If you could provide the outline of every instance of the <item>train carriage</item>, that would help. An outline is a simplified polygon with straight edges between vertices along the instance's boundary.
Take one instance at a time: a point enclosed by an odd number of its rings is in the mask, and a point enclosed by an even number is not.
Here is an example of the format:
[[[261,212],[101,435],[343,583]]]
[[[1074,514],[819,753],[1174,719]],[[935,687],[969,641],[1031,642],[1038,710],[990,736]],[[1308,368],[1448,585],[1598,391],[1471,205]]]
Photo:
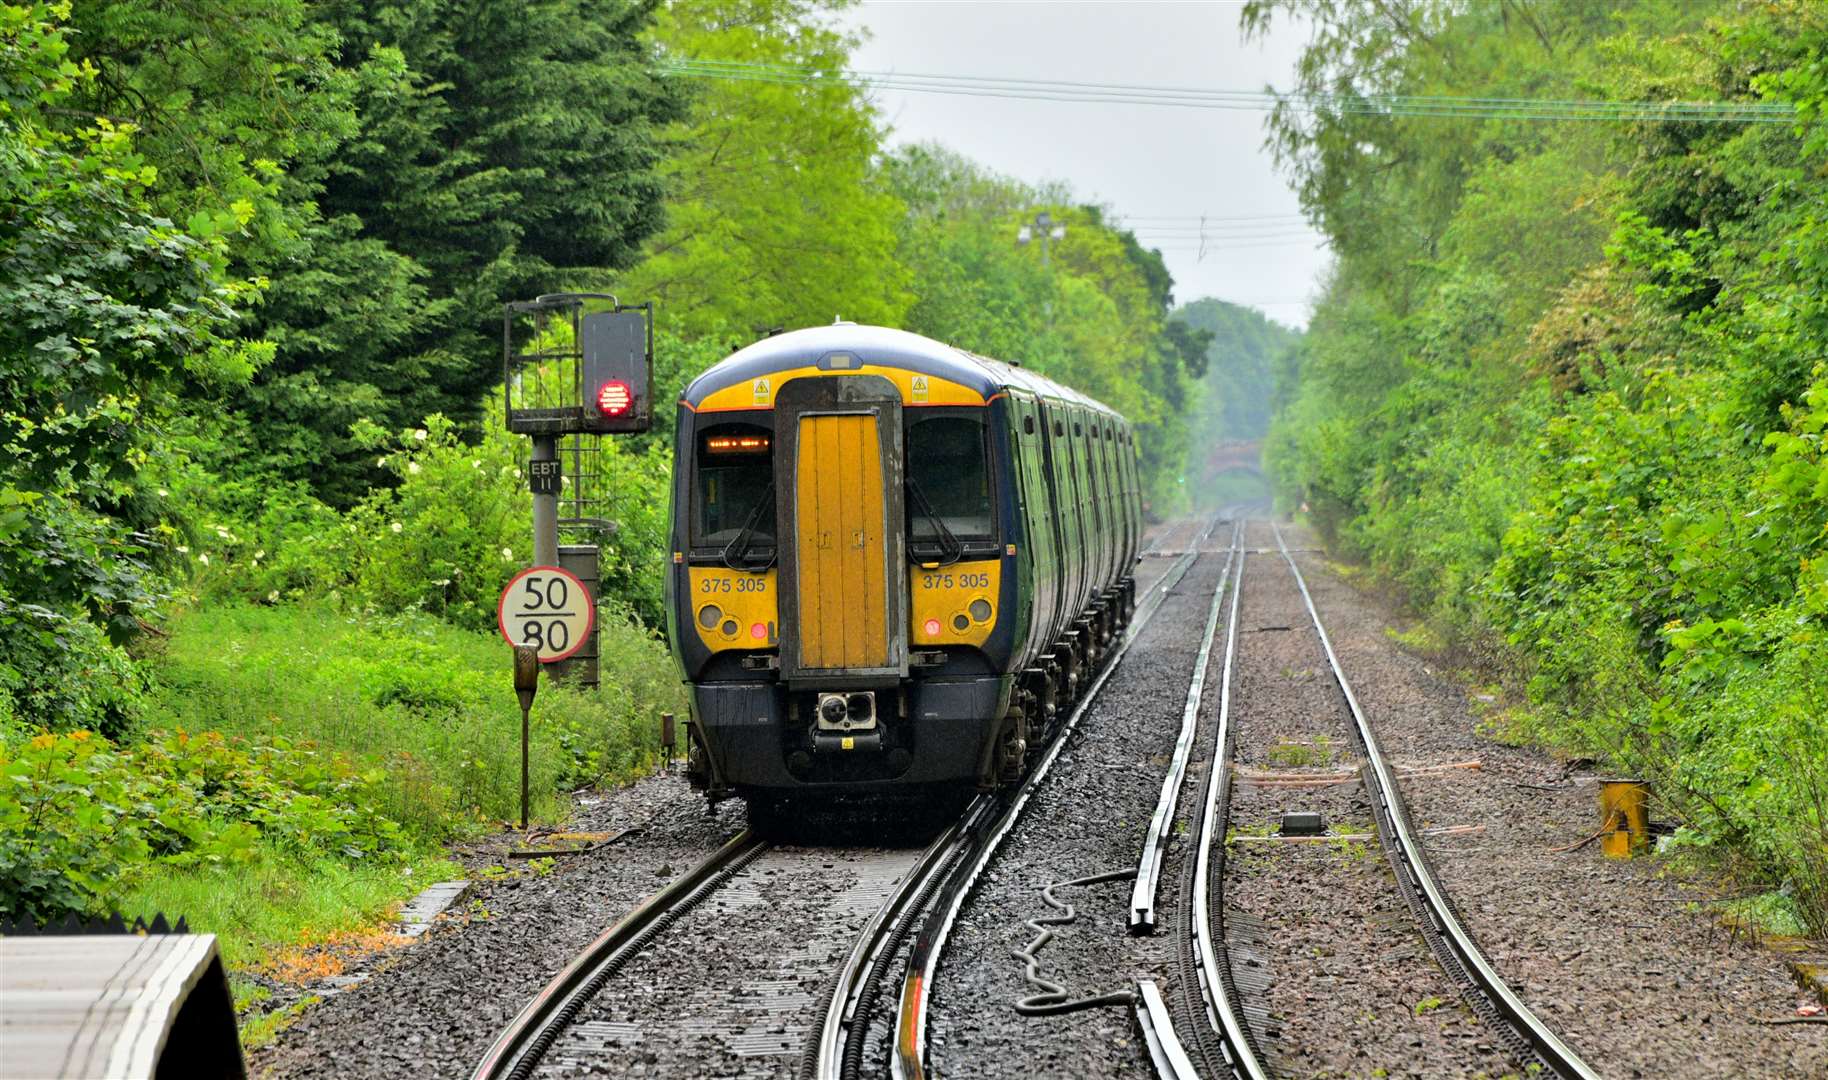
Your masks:
[[[741,350],[697,377],[679,402],[668,593],[670,642],[691,694],[688,774],[714,798],[736,793],[768,807],[800,795],[830,801],[864,793],[920,794],[937,788],[990,788],[1015,780],[1130,616],[1142,514],[1133,433],[1121,414],[1031,372],[902,331],[842,323],[770,337]]]

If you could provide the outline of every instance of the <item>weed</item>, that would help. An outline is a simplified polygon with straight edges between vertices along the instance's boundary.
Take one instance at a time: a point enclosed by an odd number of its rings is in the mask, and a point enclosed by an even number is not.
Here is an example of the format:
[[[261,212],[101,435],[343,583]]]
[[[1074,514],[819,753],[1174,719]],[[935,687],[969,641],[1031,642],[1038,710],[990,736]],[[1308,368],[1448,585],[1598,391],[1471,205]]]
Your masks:
[[[247,1021],[240,1029],[241,1044],[244,1050],[251,1050],[267,1044],[299,1018],[305,1010],[323,1000],[317,995],[309,995],[282,1008],[263,1013]]]

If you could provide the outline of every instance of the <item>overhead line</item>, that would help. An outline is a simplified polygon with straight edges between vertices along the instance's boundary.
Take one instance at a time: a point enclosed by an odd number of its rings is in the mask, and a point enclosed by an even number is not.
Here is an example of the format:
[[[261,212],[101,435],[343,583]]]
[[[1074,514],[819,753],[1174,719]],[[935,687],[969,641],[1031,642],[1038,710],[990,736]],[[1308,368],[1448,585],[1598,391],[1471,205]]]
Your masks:
[[[1097,104],[1131,104],[1240,111],[1265,111],[1287,105],[1306,111],[1394,117],[1597,121],[1684,120],[1709,123],[1793,123],[1797,117],[1789,105],[1761,102],[1620,102],[1550,99],[1455,97],[1436,95],[1358,95],[1290,94],[1004,78],[899,74],[887,72],[833,71],[783,66],[683,59],[667,62],[665,69],[687,77],[797,85],[815,85],[837,81],[878,89],[966,96]]]
[[[803,66],[711,59],[683,59],[676,63],[737,70],[758,70],[821,77],[837,74],[856,79],[901,79],[974,84],[1012,84],[1025,86],[1063,88],[1075,91],[1115,91],[1202,95],[1233,98],[1278,98],[1274,91],[1245,91],[1166,85],[1101,83],[1078,80],[1063,80],[850,69],[835,73]],[[1687,105],[1708,108],[1723,107],[1774,110],[1790,113],[1790,106],[1768,103],[1734,102],[1619,102],[1602,99],[1569,99],[1432,95],[1316,95],[1323,97],[1367,98],[1382,97],[1413,102],[1472,103],[1492,105],[1553,106]]]

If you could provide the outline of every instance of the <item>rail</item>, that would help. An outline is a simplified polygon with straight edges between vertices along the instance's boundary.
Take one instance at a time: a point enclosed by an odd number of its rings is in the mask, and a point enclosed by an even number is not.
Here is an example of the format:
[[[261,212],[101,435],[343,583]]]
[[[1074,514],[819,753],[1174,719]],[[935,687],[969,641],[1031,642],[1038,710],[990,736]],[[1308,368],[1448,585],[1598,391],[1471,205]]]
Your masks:
[[[765,851],[770,845],[746,828],[704,861],[663,888],[604,932],[529,1002],[501,1034],[472,1073],[473,1080],[527,1080],[560,1034],[588,1001],[640,948]]]
[[[1270,1075],[1242,1019],[1226,951],[1222,924],[1215,934],[1210,903],[1212,880],[1223,880],[1226,826],[1230,815],[1231,783],[1230,757],[1232,687],[1239,635],[1237,631],[1248,552],[1240,552],[1232,582],[1220,692],[1220,704],[1204,796],[1195,813],[1196,847],[1184,870],[1183,892],[1192,899],[1179,937],[1180,991],[1187,1018],[1206,1021],[1196,1031],[1195,1047],[1209,1074],[1237,1077],[1241,1080],[1266,1080]],[[1196,1074],[1174,1072],[1175,1080],[1191,1080]]]
[[[1398,881],[1439,964],[1458,984],[1470,1007],[1488,1021],[1527,1070],[1532,1063],[1570,1080],[1597,1080],[1597,1074],[1526,1006],[1487,960],[1460,921],[1436,877],[1411,824],[1394,777],[1321,622],[1306,583],[1279,530],[1271,522],[1278,549],[1292,571],[1338,687],[1350,711],[1366,762],[1362,773],[1373,803],[1379,834]]]
[[[940,897],[915,939],[903,977],[890,1064],[894,1080],[920,1080],[926,1076],[925,1056],[927,1007],[935,969],[957,916],[982,873],[1020,817],[1061,752],[1129,648],[1198,558],[1199,550],[1225,515],[1215,515],[1150,591],[1128,629],[1066,721],[1047,753],[1013,794],[1002,797],[1001,811],[968,838],[969,850],[942,882]]]
[[[1157,921],[1156,910],[1160,875],[1174,827],[1180,793],[1196,736],[1208,664],[1228,585],[1236,560],[1240,557],[1243,523],[1241,519],[1234,522],[1232,537],[1221,579],[1214,593],[1186,700],[1181,726],[1158,801],[1146,833],[1131,896],[1129,929],[1132,934],[1152,933]]]

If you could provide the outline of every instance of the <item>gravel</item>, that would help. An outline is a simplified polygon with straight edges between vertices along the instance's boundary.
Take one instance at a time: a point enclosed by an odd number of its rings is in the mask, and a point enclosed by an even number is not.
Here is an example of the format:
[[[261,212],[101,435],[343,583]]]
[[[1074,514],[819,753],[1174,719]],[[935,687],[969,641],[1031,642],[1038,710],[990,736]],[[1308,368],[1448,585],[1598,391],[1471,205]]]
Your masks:
[[[565,1031],[541,1065],[539,1077],[715,1075],[721,1077],[781,1077],[795,1075],[810,1033],[822,1017],[833,971],[863,927],[919,855],[918,850],[883,851],[824,848],[777,848],[768,850],[690,912],[625,967]]]
[[[619,790],[590,796],[600,801],[580,806],[573,829],[612,832],[643,825],[618,841],[581,855],[558,859],[551,873],[480,881],[461,913],[411,946],[389,953],[368,979],[313,1006],[272,1042],[249,1054],[250,1075],[265,1077],[466,1077],[500,1031],[545,984],[608,925],[688,867],[705,858],[743,826],[739,803],[725,803],[714,817],[681,777],[654,776]],[[490,861],[485,855],[472,874]]]
[[[1189,570],[1115,671],[965,907],[935,974],[928,1029],[929,1067],[935,1076],[1143,1076],[1149,1067],[1135,1047],[1127,1010],[1105,1007],[1053,1017],[1026,1018],[1015,1012],[1014,1002],[1038,991],[1022,978],[1023,964],[1010,955],[1034,937],[1022,920],[1051,913],[1039,893],[1051,883],[1135,866],[1180,720],[1185,694],[1223,555],[1206,553]],[[1126,934],[1129,883],[1124,881],[1060,890],[1079,916],[1038,953],[1043,975],[1079,997],[1127,988],[1136,973],[1135,944]],[[1223,549],[1229,530],[1221,526],[1204,549]],[[1138,576],[1152,564],[1169,559],[1145,559]]]
[[[1575,843],[1599,828],[1598,777],[1583,773],[1563,784],[1563,766],[1538,751],[1505,746],[1482,737],[1466,689],[1397,647],[1388,634],[1390,615],[1309,556],[1297,555],[1334,646],[1387,755],[1407,765],[1481,761],[1481,768],[1410,776],[1399,782],[1413,819],[1420,826],[1479,825],[1483,832],[1427,840],[1431,861],[1468,927],[1506,980],[1596,1070],[1607,1077],[1828,1077],[1828,1029],[1818,1025],[1769,1026],[1758,1021],[1793,1015],[1800,994],[1779,957],[1725,928],[1692,900],[1719,896],[1727,887],[1684,875],[1664,859],[1608,860],[1592,844],[1566,853],[1549,850]]]

